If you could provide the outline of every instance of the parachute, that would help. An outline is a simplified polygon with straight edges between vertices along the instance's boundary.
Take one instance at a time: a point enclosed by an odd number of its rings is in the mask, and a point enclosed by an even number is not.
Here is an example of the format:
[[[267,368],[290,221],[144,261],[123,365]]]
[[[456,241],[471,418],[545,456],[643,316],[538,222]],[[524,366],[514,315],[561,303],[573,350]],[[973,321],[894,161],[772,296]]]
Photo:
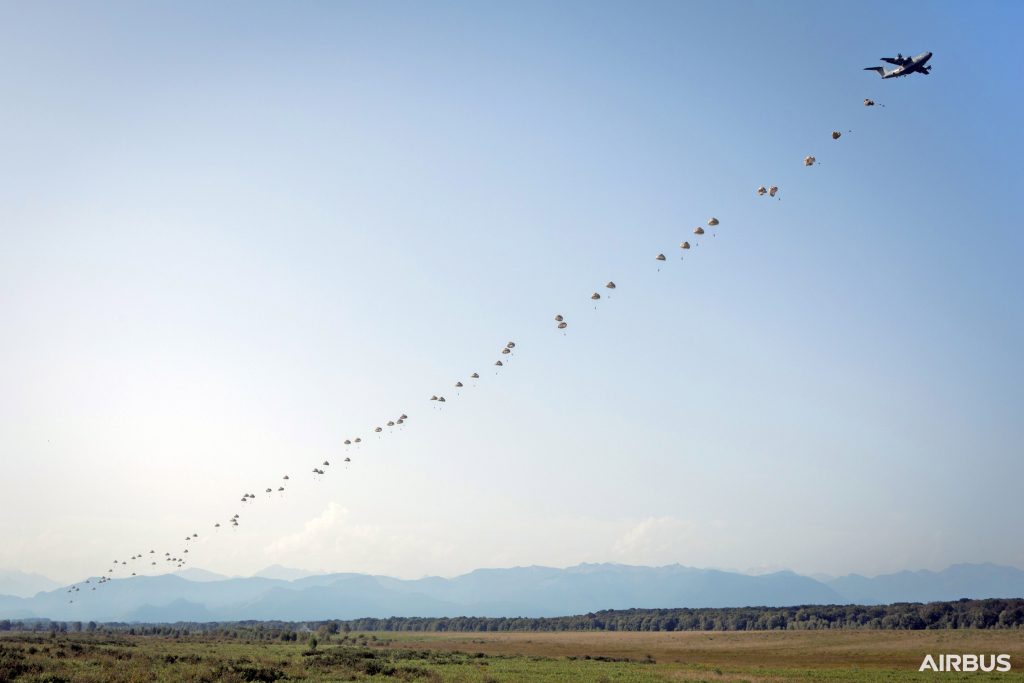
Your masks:
[[[435,395],[432,395],[430,400],[435,401],[439,400],[437,399],[439,398]]]
[[[347,439],[344,442],[345,445],[351,445],[351,440]]]
[[[693,233],[696,235],[701,235],[705,234],[703,227],[698,226],[698,227],[694,229]]]
[[[833,131],[831,135],[833,140],[838,140],[841,136],[841,132],[837,131]]]
[[[665,255],[661,253],[660,253],[654,258],[658,261],[665,261],[666,259]]]
[[[506,345],[506,347],[510,349],[514,349],[516,345],[515,342],[511,341],[509,341]]]
[[[767,189],[762,185],[763,186],[758,187],[757,192],[758,195],[761,196],[765,195],[767,193]]]
[[[344,460],[345,463],[351,462],[351,458],[350,457],[346,457]]]
[[[863,102],[864,106],[870,107],[871,106],[875,106],[875,102],[873,100],[865,98]]]
[[[378,426],[378,427],[375,428],[375,433],[379,433],[383,431],[382,429],[383,428]],[[438,400],[440,400],[439,398]]]
[[[388,421],[387,424],[388,427],[392,427],[395,425],[394,421]]]
[[[507,355],[511,353],[511,351],[510,349],[506,347],[507,348],[503,348],[501,352],[503,355]]]
[[[688,241],[684,241],[680,243],[680,248],[685,250],[689,250],[691,248],[689,243]]]
[[[610,281],[605,285],[607,289],[616,289],[616,284],[612,281]]]
[[[463,383],[460,381],[459,381],[455,383],[455,387],[458,388],[459,388],[463,387]]]
[[[707,222],[708,225],[713,227],[719,225],[719,221],[716,217],[711,217]]]
[[[813,166],[816,161],[815,157],[811,156],[807,156],[804,160],[804,165],[807,166]]]
[[[591,295],[591,299],[594,300],[599,300],[601,297],[599,293],[595,292]]]
[[[567,327],[567,323],[565,322],[559,322],[558,326],[558,329],[564,329]]]
[[[562,322],[563,320],[563,316],[560,314],[559,314],[555,316],[555,321],[558,322]]]
[[[328,466],[330,465],[329,461],[325,460],[323,463],[323,466]]]
[[[408,419],[408,417],[407,415],[403,413],[400,417],[399,419],[403,420],[403,421]]]
[[[774,197],[778,191],[778,187],[773,185],[769,190],[769,195],[770,197]]]
[[[442,396],[438,398],[439,403],[440,402],[446,402],[446,399]]]
[[[283,478],[283,480],[289,480],[289,476],[288,475],[284,475]]]
[[[356,437],[358,438],[354,439],[354,443],[358,443],[357,444],[361,442],[361,438]]]
[[[272,489],[268,487],[268,488],[265,489],[266,494],[267,493],[272,493]]]
[[[472,373],[470,377],[473,379],[477,379],[479,378],[479,374],[475,372],[473,373]]]
[[[497,360],[499,361],[496,361],[495,366],[501,367],[502,365],[503,367],[503,363],[501,360]]]

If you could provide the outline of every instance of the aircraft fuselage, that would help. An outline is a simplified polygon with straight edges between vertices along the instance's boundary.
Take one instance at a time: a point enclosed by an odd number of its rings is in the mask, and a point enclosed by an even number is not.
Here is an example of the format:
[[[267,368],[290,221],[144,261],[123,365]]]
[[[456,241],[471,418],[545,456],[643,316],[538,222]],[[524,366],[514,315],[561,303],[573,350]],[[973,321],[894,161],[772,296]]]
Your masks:
[[[894,69],[887,71],[880,71],[881,76],[885,79],[905,76],[914,73],[920,73],[927,74],[928,72],[924,65],[932,58],[932,52],[924,52],[914,57],[906,64],[899,66]]]

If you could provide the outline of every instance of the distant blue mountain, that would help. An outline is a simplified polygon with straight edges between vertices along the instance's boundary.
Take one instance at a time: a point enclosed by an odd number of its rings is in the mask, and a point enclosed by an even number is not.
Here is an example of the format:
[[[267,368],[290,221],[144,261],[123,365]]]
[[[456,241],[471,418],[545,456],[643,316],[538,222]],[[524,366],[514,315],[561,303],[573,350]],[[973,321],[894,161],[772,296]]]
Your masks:
[[[982,564],[957,564],[939,572],[926,570],[901,572],[868,578],[854,574],[829,580],[825,583],[853,603],[860,604],[890,604],[894,602],[913,602],[950,601],[962,598],[999,598],[1024,597],[1024,573],[1019,569],[986,563]]]
[[[0,570],[0,595],[23,597],[30,597],[39,592],[58,588],[60,584],[42,575],[14,570]]]
[[[478,570],[450,579],[435,577],[412,580],[349,573],[303,576],[294,580],[262,577],[220,578],[208,572],[195,572],[192,580],[180,575],[144,576],[113,580],[97,587],[95,578],[70,594],[65,587],[28,597],[0,596],[0,618],[154,622],[238,620],[316,620],[400,616],[554,616],[586,613],[606,609],[692,607],[783,606],[807,604],[884,604],[903,601],[921,602],[970,598],[1024,597],[1024,570],[987,564],[956,565],[942,571],[903,572],[870,578],[853,575],[821,581],[787,571],[755,576],[731,572],[672,565],[654,568],[611,564],[584,564],[563,569],[536,566]],[[302,572],[273,567],[269,573],[302,576]]]

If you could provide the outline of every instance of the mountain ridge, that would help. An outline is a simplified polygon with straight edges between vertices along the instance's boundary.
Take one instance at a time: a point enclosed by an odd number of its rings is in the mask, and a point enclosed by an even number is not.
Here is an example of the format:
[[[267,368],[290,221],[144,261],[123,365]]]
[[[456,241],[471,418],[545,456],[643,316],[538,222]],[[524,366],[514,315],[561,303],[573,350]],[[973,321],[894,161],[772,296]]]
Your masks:
[[[676,564],[652,567],[606,563],[587,563],[565,568],[539,566],[478,569],[453,578],[433,577],[406,579],[347,572],[307,575],[306,571],[274,566],[258,573],[297,577],[292,579],[265,576],[227,577],[197,568],[172,574],[114,579],[98,587],[94,578],[69,594],[67,586],[29,596],[0,595],[0,619],[46,618],[85,621],[197,621],[353,619],[367,617],[449,617],[469,615],[484,617],[550,617],[612,609],[648,608],[780,606],[948,601],[963,598],[1007,598],[1024,596],[1024,570],[989,563],[952,565],[941,571],[924,570],[895,572],[870,578],[853,574],[822,581],[787,570],[751,575],[717,569],[702,569]]]

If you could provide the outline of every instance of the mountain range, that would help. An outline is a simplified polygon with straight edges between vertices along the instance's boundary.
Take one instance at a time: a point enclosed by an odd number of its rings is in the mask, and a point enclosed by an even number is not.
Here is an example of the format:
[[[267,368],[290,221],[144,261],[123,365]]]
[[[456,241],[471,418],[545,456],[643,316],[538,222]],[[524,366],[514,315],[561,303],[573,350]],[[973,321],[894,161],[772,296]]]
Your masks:
[[[42,575],[14,570],[6,570],[0,569],[0,595],[7,595],[21,597],[30,597],[40,592],[59,588],[60,584]]]
[[[316,574],[277,566],[268,568],[251,577],[226,577],[196,568],[173,574],[115,579],[97,587],[97,578],[78,584],[78,592],[48,586],[30,597],[24,594],[27,584],[20,573],[0,572],[0,619],[46,618],[77,621],[174,622],[183,621],[285,620],[294,621],[400,616],[556,616],[586,613],[603,609],[691,607],[785,606],[811,604],[881,604],[965,599],[1024,597],[1024,570],[990,564],[959,564],[940,571],[907,571],[873,577],[855,575],[819,580],[787,571],[756,575],[675,565],[647,567],[612,564],[583,564],[563,569],[537,566],[478,570],[453,578],[430,577],[411,580],[352,573]]]

